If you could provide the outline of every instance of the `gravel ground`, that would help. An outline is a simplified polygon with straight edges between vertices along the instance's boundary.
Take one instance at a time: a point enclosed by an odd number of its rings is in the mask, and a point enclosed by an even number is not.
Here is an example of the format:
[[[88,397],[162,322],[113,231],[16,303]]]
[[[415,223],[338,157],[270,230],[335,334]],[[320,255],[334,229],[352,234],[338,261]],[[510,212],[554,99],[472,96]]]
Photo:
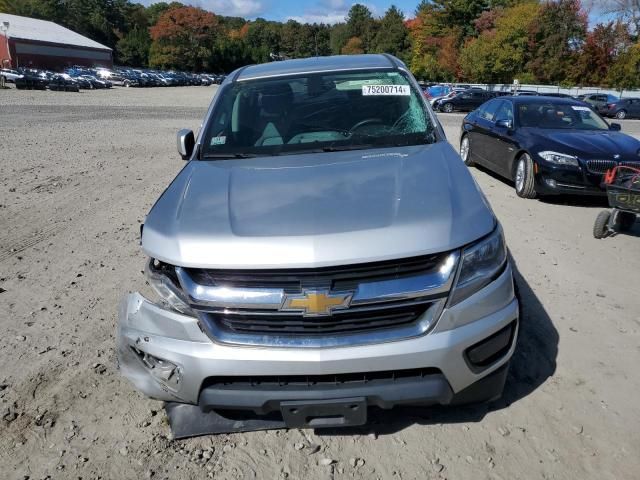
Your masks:
[[[639,402],[640,380],[636,367],[640,362],[639,225],[632,234],[596,241],[590,231],[603,201],[561,198],[542,201],[519,200],[509,184],[481,170],[471,169],[505,228],[523,300],[523,329],[504,399],[495,404],[455,409],[421,409],[380,417],[381,423],[362,429],[328,432],[305,430],[275,431],[205,437],[184,441],[172,441],[161,403],[143,398],[117,373],[114,354],[115,309],[125,292],[142,288],[144,258],[138,246],[139,225],[157,197],[183,165],[175,151],[175,131],[184,127],[196,129],[216,89],[208,86],[173,89],[123,89],[76,93],[0,90],[0,152],[0,316],[5,333],[0,346],[0,477],[11,479],[227,478],[386,479],[472,479],[565,478],[632,479],[640,472]],[[457,146],[461,115],[441,115],[449,139]],[[640,121],[625,121],[622,130],[639,136]]]

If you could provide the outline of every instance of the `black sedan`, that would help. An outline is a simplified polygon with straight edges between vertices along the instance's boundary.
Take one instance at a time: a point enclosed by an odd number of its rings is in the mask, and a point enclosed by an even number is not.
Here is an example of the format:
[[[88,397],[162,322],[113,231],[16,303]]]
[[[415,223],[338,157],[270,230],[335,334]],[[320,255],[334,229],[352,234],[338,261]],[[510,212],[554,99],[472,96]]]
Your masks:
[[[488,100],[496,96],[494,93],[479,89],[473,89],[473,88],[459,93],[453,97],[446,100],[442,100],[439,104],[439,110],[448,113],[455,111],[470,111],[477,108]]]
[[[25,71],[22,75],[22,77],[16,79],[15,84],[17,89],[30,89],[45,90],[50,80],[44,75],[37,73],[29,71]]]
[[[601,183],[607,170],[620,164],[640,167],[640,141],[619,131],[620,124],[609,124],[591,108],[578,101],[567,99],[540,96],[536,97],[502,97],[491,100],[466,116],[462,124],[460,153],[463,160],[468,166],[477,163],[514,182],[517,195],[524,198],[533,198],[537,195],[558,194],[581,194],[604,195]]]
[[[51,77],[49,81],[48,86],[49,90],[54,91],[79,92],[79,86],[77,82],[71,79],[59,74],[58,74]]]

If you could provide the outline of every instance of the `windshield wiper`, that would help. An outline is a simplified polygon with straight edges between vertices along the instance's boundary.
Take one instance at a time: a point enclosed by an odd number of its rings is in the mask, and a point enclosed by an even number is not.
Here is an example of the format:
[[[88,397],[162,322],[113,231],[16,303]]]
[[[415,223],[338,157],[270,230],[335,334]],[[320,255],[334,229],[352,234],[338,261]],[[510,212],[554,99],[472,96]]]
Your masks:
[[[371,144],[351,144],[353,145],[331,146],[332,145],[321,148],[323,152],[335,152],[342,151],[357,150],[374,148],[375,145]]]
[[[256,154],[244,153],[209,153],[202,156],[202,158],[207,159],[239,159],[254,158],[260,156]]]

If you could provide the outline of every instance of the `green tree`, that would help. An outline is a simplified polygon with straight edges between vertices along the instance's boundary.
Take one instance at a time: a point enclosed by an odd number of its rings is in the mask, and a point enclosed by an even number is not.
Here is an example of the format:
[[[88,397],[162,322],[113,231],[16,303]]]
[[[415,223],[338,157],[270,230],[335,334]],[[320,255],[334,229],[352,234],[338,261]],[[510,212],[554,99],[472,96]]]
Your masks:
[[[588,21],[587,14],[581,7],[580,0],[560,0],[546,3],[541,5],[538,21],[534,24],[530,39],[531,58],[526,69],[531,72],[540,83],[558,83],[568,78],[570,70],[577,60],[580,53],[580,48],[586,36]]]
[[[625,89],[635,89],[640,88],[640,44],[634,44],[619,55],[609,70],[607,80],[609,84],[621,92]]]
[[[147,28],[136,28],[130,31],[117,42],[116,47],[116,59],[118,63],[130,66],[147,66],[149,58],[149,51],[151,43],[151,39]]]
[[[350,9],[346,18],[346,23],[347,35],[349,39],[358,38],[361,40],[361,47],[365,53],[371,51],[372,46],[376,33],[376,23],[370,10],[364,5],[355,3]]]
[[[472,38],[466,42],[460,53],[460,65],[464,78],[475,81],[490,83],[510,83],[521,74],[526,73],[526,66],[530,59],[530,33],[539,19],[540,6],[536,3],[528,2],[504,9],[503,14],[495,21],[495,30],[483,32],[478,38]]]
[[[347,26],[344,22],[333,25],[330,31],[330,48],[332,54],[337,55],[341,53],[342,49],[346,44],[349,39],[349,34]]]
[[[389,53],[398,57],[407,62],[410,56],[410,51],[411,45],[409,35],[409,31],[405,23],[404,15],[396,6],[392,5],[386,12],[380,22],[380,27],[374,41],[374,46],[373,51],[381,53]]]

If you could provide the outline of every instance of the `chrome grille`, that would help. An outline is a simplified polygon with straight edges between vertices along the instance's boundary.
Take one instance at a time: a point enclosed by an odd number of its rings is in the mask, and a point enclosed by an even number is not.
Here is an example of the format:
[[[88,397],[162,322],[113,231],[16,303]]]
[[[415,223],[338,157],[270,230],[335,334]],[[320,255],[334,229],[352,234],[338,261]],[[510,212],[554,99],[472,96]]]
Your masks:
[[[443,308],[454,278],[459,256],[457,251],[440,254],[392,261],[312,269],[266,270],[221,270],[176,268],[177,279],[191,306],[199,315],[203,329],[212,339],[224,343],[315,347],[372,343],[416,336],[424,333],[434,324]],[[319,310],[289,308],[287,300],[314,295],[319,291],[328,296],[345,296],[349,299],[345,305],[335,309]]]
[[[277,314],[269,315],[209,313],[205,314],[208,320],[216,322],[223,328],[238,333],[253,333],[298,336],[355,333],[364,331],[398,327],[412,324],[431,306],[432,302],[426,302],[384,309],[347,311],[337,312],[330,316],[314,317],[306,317],[298,314],[292,315]]]
[[[612,160],[587,160],[586,164],[588,172],[596,174],[605,174],[607,170],[611,169],[617,165],[617,162]]]
[[[609,170],[617,166],[627,166],[631,167],[640,168],[640,161],[626,161],[604,160],[587,160],[586,165],[588,172],[596,174],[605,174]]]

